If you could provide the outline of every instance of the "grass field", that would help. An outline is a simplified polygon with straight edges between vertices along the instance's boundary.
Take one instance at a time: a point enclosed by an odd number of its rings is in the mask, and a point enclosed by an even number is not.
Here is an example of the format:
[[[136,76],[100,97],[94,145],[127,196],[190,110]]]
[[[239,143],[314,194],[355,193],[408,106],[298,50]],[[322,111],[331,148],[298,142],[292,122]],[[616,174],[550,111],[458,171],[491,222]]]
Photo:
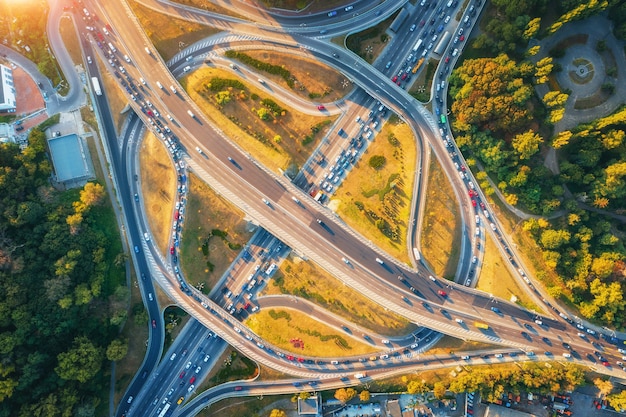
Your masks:
[[[73,20],[64,18],[60,20],[59,26],[59,30],[64,44],[74,64],[83,64],[83,63],[80,45],[77,38],[75,26]]]
[[[276,172],[300,166],[309,156],[332,123],[333,118],[305,115],[292,109],[272,97],[265,88],[255,85],[240,84],[237,75],[228,71],[207,67],[203,67],[184,78],[181,83],[191,97],[203,111],[224,133],[268,168]],[[218,104],[217,94],[210,91],[206,86],[217,82],[215,77],[228,81],[224,83],[238,87],[226,87],[218,93],[228,97],[227,101]],[[267,120],[262,120],[258,113],[273,105],[260,103],[269,98],[281,111],[268,111]]]
[[[200,283],[204,285],[203,292],[208,293],[231,263],[245,244],[251,238],[252,233],[246,229],[247,222],[243,220],[244,214],[218,195],[195,175],[188,175],[189,188],[182,242],[180,250],[181,266],[189,282],[195,285]],[[209,238],[212,231],[226,232],[227,236],[222,239],[213,232],[213,236]]]
[[[357,33],[349,35],[344,41],[347,48],[358,55],[371,65],[384,50],[391,38],[387,35],[387,30],[398,14],[395,13],[387,19],[374,26]],[[345,44],[342,41],[341,45]]]
[[[428,184],[421,240],[422,246],[421,250],[424,258],[437,275],[449,279],[453,279],[459,261],[461,234],[461,220],[458,211],[459,207],[450,183],[436,158],[432,157],[430,161]]]
[[[415,139],[410,128],[393,115],[383,127],[332,198],[329,207],[334,208],[347,224],[397,259],[407,263],[409,262],[406,238],[413,188],[416,159],[416,150]],[[374,156],[383,156],[386,161],[380,169],[371,168],[369,161]]]
[[[395,336],[407,334],[415,330],[416,326],[410,323],[402,317],[398,316],[346,286],[320,268],[309,262],[303,261],[299,258],[290,257],[282,263],[279,271],[264,289],[264,294],[293,294],[306,299],[325,308],[330,311],[347,319],[352,322],[369,329],[381,335]]]
[[[245,323],[254,332],[262,338],[286,351],[313,357],[348,356],[367,354],[378,350],[374,347],[354,340],[298,311],[287,309],[278,310],[271,309],[267,310],[261,310],[247,319]],[[297,343],[302,347],[294,347]]]
[[[175,18],[167,15],[156,13],[152,10],[143,6],[136,2],[132,1],[129,4],[157,51],[166,62],[177,53],[183,48],[209,36],[220,32],[221,30]],[[210,2],[203,1],[204,4],[210,5]],[[210,10],[220,12],[224,11],[220,8],[219,10]]]
[[[173,167],[167,151],[160,141],[149,131],[139,147],[139,156],[142,199],[153,242],[155,243],[162,253],[166,253],[169,249],[170,234],[172,222],[172,213],[176,196],[176,172]]]
[[[519,285],[507,267],[507,260],[503,259],[498,249],[492,240],[491,236],[487,235],[485,247],[485,254],[481,268],[478,283],[476,288],[485,292],[492,294],[497,297],[516,302],[524,307],[538,311],[541,311],[526,293]],[[511,299],[514,296],[516,300]]]
[[[334,69],[316,61],[311,57],[301,55],[297,56],[276,51],[270,51],[248,50],[245,54],[265,63],[281,66],[290,72],[294,80],[294,89],[290,88],[282,77],[264,72],[260,72],[260,75],[280,85],[287,90],[305,98],[321,102],[328,102],[340,99],[352,90],[353,86],[346,77]]]

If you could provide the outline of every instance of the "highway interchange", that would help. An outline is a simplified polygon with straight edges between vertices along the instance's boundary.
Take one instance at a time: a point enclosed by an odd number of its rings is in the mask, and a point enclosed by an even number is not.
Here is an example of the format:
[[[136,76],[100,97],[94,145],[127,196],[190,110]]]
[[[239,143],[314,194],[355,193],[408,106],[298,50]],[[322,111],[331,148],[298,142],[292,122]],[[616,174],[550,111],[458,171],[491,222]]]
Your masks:
[[[468,193],[472,177],[461,178],[454,163],[465,165],[461,155],[449,149],[435,117],[389,78],[405,64],[418,37],[430,38],[428,19],[434,19],[438,7],[446,8],[446,1],[425,9],[418,4],[375,65],[370,66],[357,56],[328,42],[334,36],[367,27],[393,14],[402,4],[361,2],[330,21],[326,14],[303,16],[258,16],[258,25],[231,17],[192,10],[172,3],[143,1],[150,8],[229,31],[223,40],[176,55],[167,65],[158,57],[124,0],[114,0],[86,6],[113,28],[106,40],[116,47],[115,54],[127,73],[126,79],[142,89],[143,100],[129,101],[138,116],[131,116],[129,135],[117,141],[105,94],[95,97],[108,147],[108,152],[125,219],[126,229],[138,271],[146,278],[140,283],[150,318],[154,319],[146,359],[119,406],[118,415],[157,415],[168,405],[195,392],[189,381],[197,368],[199,380],[228,344],[257,362],[299,378],[296,387],[292,381],[220,385],[195,398],[185,408],[169,407],[177,415],[192,415],[207,404],[229,396],[336,387],[360,383],[355,373],[367,371],[367,377],[380,377],[434,365],[432,359],[415,353],[417,336],[408,336],[387,359],[351,358],[349,364],[331,365],[332,358],[292,358],[258,338],[225,308],[220,296],[210,298],[178,281],[171,258],[162,256],[142,235],[148,228],[132,196],[140,190],[135,176],[137,148],[143,123],[150,127],[150,119],[160,119],[181,142],[183,164],[295,252],[317,263],[351,288],[416,324],[457,337],[502,345],[506,349],[469,354],[467,360],[478,363],[495,360],[494,352],[519,352],[529,360],[567,360],[594,366],[593,352],[600,349],[613,365],[621,355],[602,339],[576,327],[574,321],[524,276],[524,288],[545,308],[541,316],[468,287],[428,277],[432,274],[417,258],[413,269],[397,262],[348,227],[327,209],[282,176],[271,173],[206,120],[176,81],[187,66],[205,65],[203,57],[216,57],[226,48],[272,48],[311,56],[341,71],[357,86],[350,99],[361,115],[378,106],[376,99],[407,122],[415,133],[418,156],[412,217],[417,220],[411,233],[409,254],[419,251],[419,224],[424,203],[422,199],[429,147],[448,174],[461,208],[464,226],[461,262],[458,271],[459,282],[464,283],[474,268],[471,259],[475,255],[475,215],[480,215],[480,239],[490,232],[506,259],[510,253],[517,259],[491,212],[473,207]],[[155,293],[153,281],[204,326],[194,325],[186,332],[183,349],[176,343],[166,355],[162,353],[164,325],[157,303],[149,299]],[[108,61],[107,46],[98,49],[93,35],[81,38],[84,53]],[[458,363],[461,357],[435,358],[436,366]],[[616,366],[596,367],[598,371],[618,375],[623,371]],[[407,30],[412,22],[428,22],[415,31]],[[474,320],[490,324],[488,330],[475,328]],[[90,76],[99,76],[96,64],[88,65]],[[353,124],[355,111],[350,109],[344,119]],[[478,188],[474,201],[486,202]],[[246,275],[259,256],[252,254]],[[254,14],[258,11],[248,6],[240,12]],[[152,117],[146,112],[157,109],[161,117]],[[497,361],[516,360],[514,356],[505,355]],[[245,70],[251,80],[259,79],[251,71]],[[147,82],[145,87],[138,85],[141,77]],[[176,86],[176,93],[167,90],[169,85]],[[561,353],[576,352],[566,359]],[[157,81],[167,88],[157,89]],[[209,335],[209,327],[219,338]],[[176,352],[179,359],[168,360]],[[184,369],[195,354],[189,369]],[[143,105],[148,98],[151,106]]]

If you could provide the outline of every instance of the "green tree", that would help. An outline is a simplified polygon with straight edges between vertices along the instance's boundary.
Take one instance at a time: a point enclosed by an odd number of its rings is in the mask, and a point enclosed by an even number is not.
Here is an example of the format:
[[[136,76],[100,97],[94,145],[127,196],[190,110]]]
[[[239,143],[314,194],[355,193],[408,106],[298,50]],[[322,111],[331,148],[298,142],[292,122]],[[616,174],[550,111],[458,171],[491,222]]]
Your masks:
[[[126,357],[128,350],[128,343],[126,340],[114,339],[109,345],[106,350],[106,358],[111,361],[118,361]]]
[[[228,91],[219,91],[215,96],[216,103],[221,106],[225,105],[231,101],[231,93]]]
[[[257,110],[257,114],[260,119],[265,121],[269,119],[270,117],[270,115],[267,109],[263,107]]]
[[[370,157],[369,162],[368,161],[369,166],[376,170],[378,170],[382,168],[386,163],[386,158],[382,155],[372,155],[374,156]]]
[[[82,383],[85,383],[94,377],[101,367],[103,357],[102,350],[93,344],[88,338],[82,336],[75,339],[72,347],[69,351],[58,354],[58,364],[54,371],[62,378],[68,380],[76,380]]]

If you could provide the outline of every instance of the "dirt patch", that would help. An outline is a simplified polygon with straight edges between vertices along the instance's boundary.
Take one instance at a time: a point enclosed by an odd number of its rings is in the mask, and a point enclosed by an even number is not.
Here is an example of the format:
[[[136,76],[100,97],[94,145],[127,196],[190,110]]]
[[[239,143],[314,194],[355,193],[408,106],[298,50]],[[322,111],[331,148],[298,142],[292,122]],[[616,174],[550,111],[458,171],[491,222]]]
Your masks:
[[[190,22],[167,15],[157,13],[133,1],[129,3],[143,28],[158,52],[162,56],[165,61],[169,60],[183,48],[188,46],[200,40],[220,32],[221,30]],[[197,1],[205,6],[201,8],[209,7],[218,9],[220,10],[208,10],[226,14],[230,13],[220,8],[213,6],[208,6],[212,3],[205,1]],[[178,3],[187,4],[192,2],[179,1]]]
[[[15,88],[16,108],[15,115],[28,115],[40,110],[45,109],[45,103],[36,82],[30,77],[31,76],[19,67],[9,64],[8,66],[12,68],[14,86]],[[25,128],[33,127],[25,124]]]
[[[153,241],[162,253],[166,253],[169,249],[170,232],[172,223],[172,213],[176,195],[176,174],[167,150],[163,144],[149,131],[139,147],[139,156],[142,200]]]
[[[447,279],[453,279],[459,259],[460,253],[459,243],[461,239],[461,222],[458,211],[458,204],[449,181],[436,158],[431,158],[425,207],[426,211],[424,215],[421,240],[424,243],[421,248],[423,256],[436,274]]]
[[[360,32],[348,36],[345,40],[346,47],[369,63],[372,64],[384,50],[391,38],[386,32],[398,13],[395,13],[389,18],[381,22],[377,25]]]
[[[303,114],[279,101],[265,90],[253,85],[247,85],[241,82],[236,75],[228,71],[208,67],[204,67],[183,79],[181,83],[186,89],[190,96],[210,119],[229,137],[266,166],[276,172],[280,169],[294,171],[306,161],[332,123],[332,118]]]
[[[409,127],[394,115],[385,124],[335,194],[333,200],[340,201],[337,212],[349,225],[368,239],[374,242],[397,259],[409,263],[409,258],[406,239],[413,187],[416,152],[415,138]],[[370,165],[372,158],[385,161],[378,170]]]
[[[192,173],[188,178],[189,189],[181,250],[181,265],[186,277],[192,285],[203,288],[203,292],[208,293],[216,284],[240,251],[250,239],[252,234],[247,228],[247,222],[243,220],[244,214],[221,197],[212,189]],[[223,238],[218,235],[226,233]]]
[[[288,70],[296,81],[293,89],[289,88],[284,79],[277,75],[272,75],[264,72],[264,76],[281,85],[288,90],[293,92],[300,96],[321,101],[334,101],[339,99],[352,90],[352,84],[348,82],[345,76],[333,69],[312,59],[273,51],[257,51],[251,50],[244,53],[260,61],[280,66]]]
[[[336,279],[310,262],[305,262],[299,258],[292,257],[282,263],[280,269],[264,289],[263,295],[278,294],[293,294],[306,299],[350,321],[382,335],[395,336],[406,335],[417,328],[403,318],[392,313],[388,310],[342,284]]]

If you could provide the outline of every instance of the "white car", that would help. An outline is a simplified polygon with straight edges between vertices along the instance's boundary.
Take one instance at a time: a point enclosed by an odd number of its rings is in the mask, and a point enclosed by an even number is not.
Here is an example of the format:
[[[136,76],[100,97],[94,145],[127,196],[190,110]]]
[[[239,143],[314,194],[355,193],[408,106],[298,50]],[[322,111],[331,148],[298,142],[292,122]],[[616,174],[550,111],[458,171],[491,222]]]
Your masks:
[[[185,369],[189,369],[191,366],[192,365],[191,361],[190,361],[186,364]]]
[[[195,386],[194,384],[190,385],[188,388],[188,392],[190,393],[194,390]]]

